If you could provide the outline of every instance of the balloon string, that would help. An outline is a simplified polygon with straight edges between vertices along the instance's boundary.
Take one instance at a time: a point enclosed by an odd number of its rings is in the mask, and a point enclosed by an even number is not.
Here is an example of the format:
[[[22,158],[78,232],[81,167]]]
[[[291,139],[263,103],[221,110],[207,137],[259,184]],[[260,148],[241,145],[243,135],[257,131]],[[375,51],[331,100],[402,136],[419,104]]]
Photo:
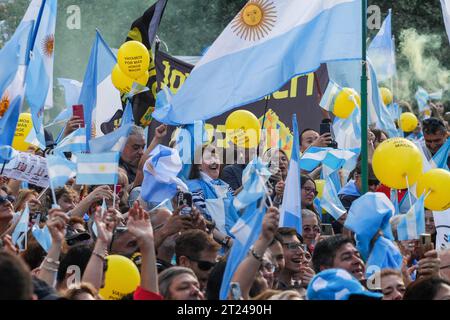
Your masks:
[[[428,190],[427,194],[425,195],[424,200],[425,201],[428,196],[429,196],[432,191],[433,190]]]
[[[409,194],[409,198],[410,208],[412,207],[412,203],[411,194],[408,178],[407,174],[406,176],[406,180],[407,188]]]

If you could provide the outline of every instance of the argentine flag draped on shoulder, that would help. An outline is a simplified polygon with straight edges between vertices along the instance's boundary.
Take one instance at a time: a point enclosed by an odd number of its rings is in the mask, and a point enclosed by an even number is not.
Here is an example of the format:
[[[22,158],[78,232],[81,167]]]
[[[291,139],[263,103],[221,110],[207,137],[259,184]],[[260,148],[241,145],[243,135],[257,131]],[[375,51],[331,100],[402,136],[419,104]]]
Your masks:
[[[180,90],[172,97],[167,97],[169,90],[163,90],[158,94],[156,108],[153,115],[156,120],[171,125],[189,124],[197,120],[206,120],[230,110],[259,100],[277,90],[295,76],[308,73],[318,69],[321,64],[333,60],[361,59],[361,0],[274,0],[270,1],[250,0],[230,23],[196,66]]]

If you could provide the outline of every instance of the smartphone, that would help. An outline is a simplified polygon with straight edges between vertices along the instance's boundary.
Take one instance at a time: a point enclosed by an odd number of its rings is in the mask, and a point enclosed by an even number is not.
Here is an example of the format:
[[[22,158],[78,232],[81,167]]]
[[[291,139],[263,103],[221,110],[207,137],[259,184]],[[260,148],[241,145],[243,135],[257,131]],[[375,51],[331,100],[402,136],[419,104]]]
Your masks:
[[[111,188],[114,193],[114,194],[118,195],[121,191],[122,190],[122,186],[120,185],[114,185],[116,186],[112,187]]]
[[[232,299],[233,300],[242,300],[242,294],[240,286],[240,284],[236,282],[231,282],[230,285],[230,291]]]
[[[331,224],[326,224],[322,223],[321,228],[322,229],[321,231],[322,235],[328,236],[332,236],[333,234],[333,229]]]
[[[183,208],[180,213],[182,215],[188,215],[192,213],[192,204],[193,206],[192,194],[188,192],[179,192],[178,195],[177,199],[177,203],[178,207],[184,206],[188,206],[184,208]]]
[[[420,237],[420,242],[419,244],[421,257],[423,257],[425,253],[431,250],[432,250],[431,234],[421,234]]]
[[[72,106],[73,110],[73,116],[76,116],[80,118],[82,122],[81,127],[82,128],[86,127],[85,126],[84,113],[84,109],[83,105],[74,105]]]
[[[320,136],[325,135],[323,134],[330,133],[331,135],[331,124],[329,123],[321,123],[320,126]]]

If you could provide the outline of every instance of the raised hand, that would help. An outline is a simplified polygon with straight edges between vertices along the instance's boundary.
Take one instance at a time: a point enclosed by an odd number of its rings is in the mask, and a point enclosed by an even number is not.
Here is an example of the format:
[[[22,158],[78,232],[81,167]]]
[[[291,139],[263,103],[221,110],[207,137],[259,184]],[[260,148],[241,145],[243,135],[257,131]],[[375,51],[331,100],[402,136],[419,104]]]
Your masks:
[[[277,231],[279,223],[279,220],[280,214],[278,209],[274,207],[270,207],[267,211],[267,212],[263,220],[262,232],[261,237],[266,241],[270,243],[273,239]]]
[[[129,232],[135,236],[138,242],[139,246],[141,246],[145,244],[149,244],[153,245],[154,238],[153,233],[153,229],[149,218],[147,213],[143,210],[139,203],[140,202],[135,202],[132,208],[129,210],[127,226]]]
[[[83,121],[80,117],[76,116],[72,116],[67,123],[67,124],[64,130],[64,137],[68,136],[69,135],[73,132],[79,128],[80,128],[83,123]]]
[[[168,129],[167,125],[163,124],[159,126],[155,129],[155,138],[157,139],[161,139],[165,137],[167,135],[168,131],[167,129]]]
[[[117,220],[113,212],[109,210],[102,215],[102,207],[98,206],[94,215],[94,220],[96,224],[97,228],[97,239],[102,242],[106,245],[109,245],[112,239],[113,233],[116,226]]]
[[[66,227],[69,220],[68,216],[62,211],[58,209],[51,209],[49,212],[49,219],[47,222],[47,226],[49,230],[51,236],[54,243],[62,243],[65,237],[66,231]]]

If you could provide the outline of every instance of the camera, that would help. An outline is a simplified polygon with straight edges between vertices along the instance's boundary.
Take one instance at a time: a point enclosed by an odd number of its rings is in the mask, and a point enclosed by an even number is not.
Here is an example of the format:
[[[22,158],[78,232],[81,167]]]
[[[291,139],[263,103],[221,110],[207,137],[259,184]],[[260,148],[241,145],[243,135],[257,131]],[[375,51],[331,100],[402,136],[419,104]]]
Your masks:
[[[339,148],[337,143],[334,139],[334,136],[331,125],[331,120],[329,119],[323,119],[321,124],[320,125],[320,136],[321,136],[328,133],[331,134],[332,138],[332,142],[326,147],[329,147],[335,149]]]

